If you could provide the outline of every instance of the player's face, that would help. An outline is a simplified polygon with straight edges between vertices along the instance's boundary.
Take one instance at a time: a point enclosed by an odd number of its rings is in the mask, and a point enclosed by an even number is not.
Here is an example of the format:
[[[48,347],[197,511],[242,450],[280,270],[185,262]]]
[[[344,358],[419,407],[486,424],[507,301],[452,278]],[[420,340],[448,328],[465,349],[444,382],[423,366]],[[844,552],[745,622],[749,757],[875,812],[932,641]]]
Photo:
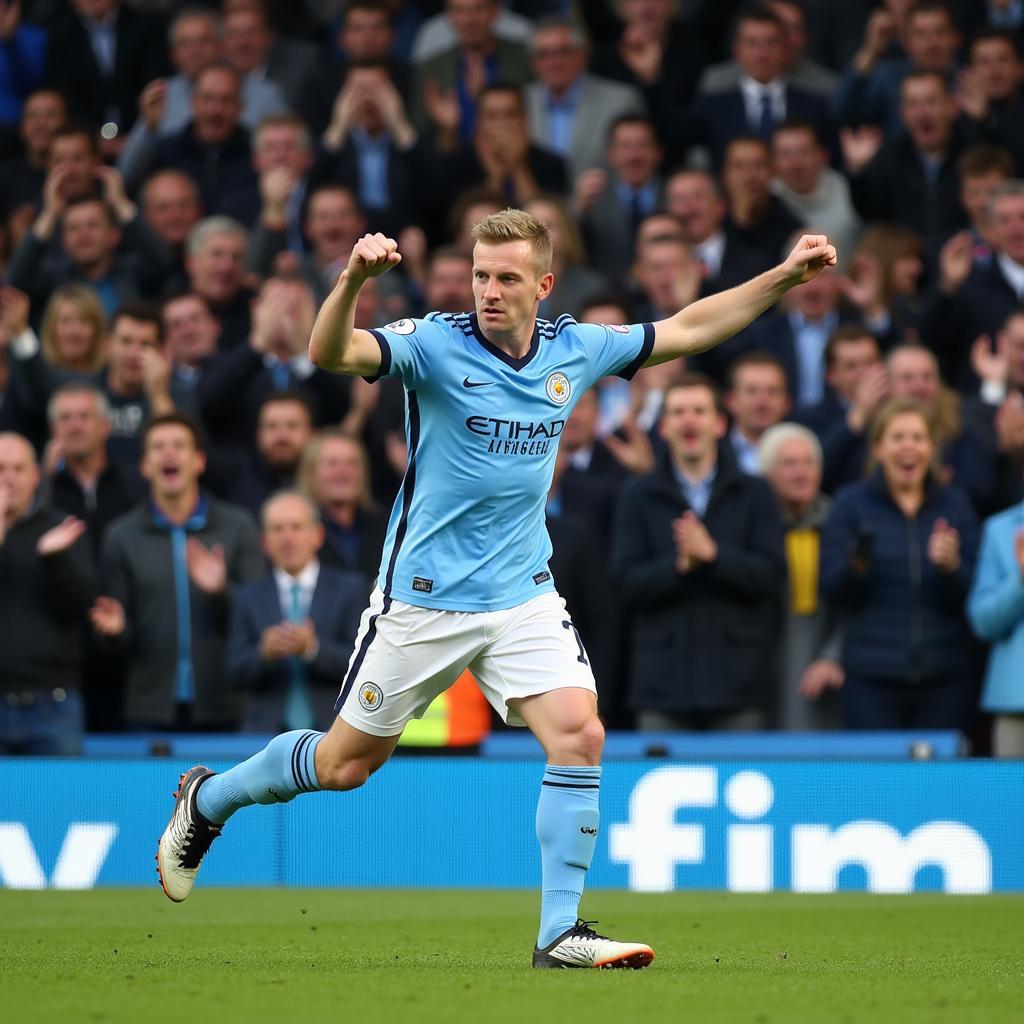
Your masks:
[[[474,248],[473,273],[473,288],[475,307],[481,327],[485,333],[498,336],[515,334],[529,321],[535,317],[539,302],[549,294],[553,283],[553,275],[538,273],[530,244],[526,241],[514,241],[497,244],[486,244],[478,242]]]
[[[778,447],[774,466],[769,476],[769,481],[782,505],[801,507],[809,506],[818,494],[821,481],[821,468],[815,450],[805,438],[793,437],[782,442]]]
[[[725,430],[725,419],[717,412],[713,394],[704,386],[672,388],[666,396],[660,427],[660,431],[674,458],[685,463],[698,463],[704,461],[711,453]]]
[[[205,454],[197,449],[191,431],[181,424],[169,423],[156,427],[148,434],[141,464],[142,475],[149,483],[155,497],[170,500],[177,498],[194,488],[205,466]]]
[[[308,565],[323,543],[323,527],[315,522],[308,504],[300,498],[288,496],[279,498],[271,503],[264,512],[263,533],[264,550],[273,566],[291,574],[298,574]]]

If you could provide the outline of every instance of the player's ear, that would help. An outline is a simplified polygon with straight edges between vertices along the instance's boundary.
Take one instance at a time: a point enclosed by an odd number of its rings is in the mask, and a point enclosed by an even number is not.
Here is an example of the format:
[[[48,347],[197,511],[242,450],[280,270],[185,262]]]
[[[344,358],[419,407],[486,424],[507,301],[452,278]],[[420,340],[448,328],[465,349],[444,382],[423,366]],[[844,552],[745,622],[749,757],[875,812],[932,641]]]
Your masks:
[[[553,273],[547,272],[539,281],[537,293],[537,300],[543,300],[549,296],[553,288],[555,279]]]

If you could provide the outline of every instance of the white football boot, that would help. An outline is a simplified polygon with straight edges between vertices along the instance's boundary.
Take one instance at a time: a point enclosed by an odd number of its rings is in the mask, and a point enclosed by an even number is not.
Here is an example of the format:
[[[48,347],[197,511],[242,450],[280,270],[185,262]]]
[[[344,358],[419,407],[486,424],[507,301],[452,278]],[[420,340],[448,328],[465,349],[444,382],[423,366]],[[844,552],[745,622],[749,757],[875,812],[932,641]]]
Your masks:
[[[533,968],[618,968],[639,969],[647,967],[655,957],[654,951],[647,944],[632,942],[620,942],[598,934],[589,926],[598,922],[578,920],[574,926],[563,933],[544,949],[535,948],[533,952]]]
[[[174,794],[176,801],[170,821],[159,841],[156,858],[160,881],[165,894],[173,901],[180,902],[186,899],[190,893],[203,858],[214,839],[221,835],[222,827],[206,820],[198,810],[195,798],[200,784],[215,773],[204,766],[196,766],[180,776],[178,791]]]

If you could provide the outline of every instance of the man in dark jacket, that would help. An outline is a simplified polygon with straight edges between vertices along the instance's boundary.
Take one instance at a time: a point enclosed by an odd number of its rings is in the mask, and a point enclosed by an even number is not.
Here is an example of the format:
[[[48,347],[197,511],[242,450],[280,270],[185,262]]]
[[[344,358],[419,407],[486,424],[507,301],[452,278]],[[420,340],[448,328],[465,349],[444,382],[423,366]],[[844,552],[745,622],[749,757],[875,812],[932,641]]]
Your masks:
[[[317,556],[324,539],[324,530],[312,502],[297,493],[283,491],[267,500],[262,512],[263,545],[273,568],[270,575],[238,588],[233,595],[226,665],[229,680],[247,695],[242,731],[271,731],[328,727],[334,716],[333,706],[350,656],[364,605],[367,583],[359,573],[322,567]]]
[[[67,755],[80,753],[83,713],[77,682],[81,655],[81,624],[95,592],[95,573],[82,520],[43,508],[35,502],[40,476],[32,445],[18,434],[4,433],[0,435],[0,638],[0,753]]]
[[[94,628],[102,635],[128,648],[129,669],[125,718],[130,729],[236,729],[241,704],[223,677],[223,651],[228,619],[228,587],[258,578],[266,572],[256,527],[247,512],[202,494],[197,481],[206,464],[196,423],[187,415],[174,412],[152,418],[142,434],[142,472],[150,486],[150,499],[111,525],[104,544],[105,595],[98,598],[90,613]]]
[[[628,484],[620,505],[613,545],[613,569],[634,615],[631,636],[630,700],[642,729],[763,729],[766,707],[774,692],[779,595],[785,579],[782,524],[771,489],[761,480],[744,475],[718,453],[727,426],[717,389],[710,379],[692,373],[679,378],[666,389],[660,432],[668,449],[656,472]]]

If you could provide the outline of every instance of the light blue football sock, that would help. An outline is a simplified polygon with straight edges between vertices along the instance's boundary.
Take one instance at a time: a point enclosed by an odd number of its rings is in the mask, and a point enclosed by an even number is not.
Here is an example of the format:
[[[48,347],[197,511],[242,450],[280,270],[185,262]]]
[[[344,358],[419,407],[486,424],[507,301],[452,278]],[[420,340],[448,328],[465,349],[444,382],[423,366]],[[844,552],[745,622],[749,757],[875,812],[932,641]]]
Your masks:
[[[542,878],[541,918],[537,946],[543,949],[576,922],[586,874],[591,862],[596,844],[599,821],[600,766],[565,766],[547,765],[543,777],[536,818],[536,831],[541,850]]]
[[[196,799],[199,812],[212,823],[222,824],[240,808],[256,803],[268,805],[287,802],[301,793],[319,790],[314,764],[315,751],[325,733],[309,730],[297,730],[278,735],[261,751],[228,771],[209,777],[199,788]]]

